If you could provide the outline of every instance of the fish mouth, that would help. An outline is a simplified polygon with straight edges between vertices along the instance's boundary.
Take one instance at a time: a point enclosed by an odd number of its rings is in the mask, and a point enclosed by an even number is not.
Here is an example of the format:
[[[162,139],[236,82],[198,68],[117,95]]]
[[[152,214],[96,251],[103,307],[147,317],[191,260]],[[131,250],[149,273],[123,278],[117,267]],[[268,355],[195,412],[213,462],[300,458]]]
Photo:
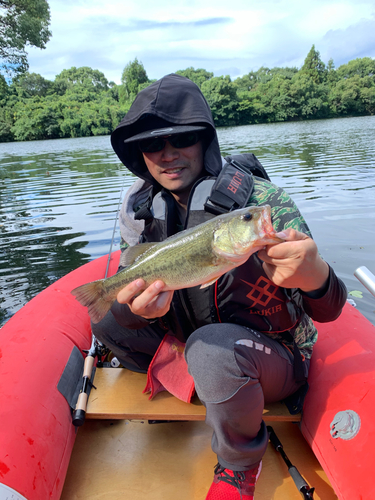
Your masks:
[[[262,224],[260,233],[259,234],[260,236],[258,242],[263,245],[261,246],[273,245],[281,243],[285,241],[285,240],[275,235],[277,234],[273,227],[271,223],[271,221],[269,225],[267,222],[264,224]]]
[[[267,234],[263,241],[265,241],[264,246],[269,245],[274,245],[279,243],[283,243],[285,240],[271,234]]]
[[[271,211],[269,206],[265,206],[262,211],[261,225],[260,230],[260,234],[262,235],[261,239],[264,243],[264,246],[268,245],[272,245],[284,242],[285,240],[280,238],[276,236],[276,232],[272,225],[271,216]]]

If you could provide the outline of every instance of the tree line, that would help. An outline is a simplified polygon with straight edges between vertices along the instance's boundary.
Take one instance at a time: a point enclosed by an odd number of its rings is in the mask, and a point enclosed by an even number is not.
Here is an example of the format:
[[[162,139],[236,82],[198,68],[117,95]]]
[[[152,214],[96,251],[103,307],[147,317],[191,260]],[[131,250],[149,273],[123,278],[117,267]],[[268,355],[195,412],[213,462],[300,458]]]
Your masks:
[[[375,60],[369,57],[354,59],[336,69],[331,59],[326,65],[313,45],[300,69],[287,67],[261,68],[233,80],[228,76],[215,77],[212,73],[202,69],[187,68],[175,72],[191,79],[199,86],[210,105],[215,123],[217,127],[300,120],[352,116],[371,115],[375,114]],[[127,112],[139,91],[151,84],[154,80],[150,80],[142,63],[136,59],[125,66],[121,78],[121,85],[108,81],[102,72],[86,67],[65,69],[51,81],[38,74],[25,71],[15,75],[10,82],[0,74],[0,142],[78,137],[110,134]]]

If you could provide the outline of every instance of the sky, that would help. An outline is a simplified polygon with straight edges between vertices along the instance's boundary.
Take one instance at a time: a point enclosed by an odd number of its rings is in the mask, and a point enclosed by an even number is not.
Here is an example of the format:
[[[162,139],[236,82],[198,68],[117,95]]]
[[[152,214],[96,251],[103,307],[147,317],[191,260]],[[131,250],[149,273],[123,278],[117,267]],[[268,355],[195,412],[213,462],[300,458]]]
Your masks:
[[[308,52],[314,44],[325,64],[332,58],[336,68],[355,58],[370,57],[375,58],[375,0],[158,0],[48,0],[50,8],[52,37],[44,50],[28,48],[29,70],[51,80],[64,69],[85,66],[102,71],[109,81],[120,84],[123,68],[136,58],[143,64],[149,79],[158,79],[167,74],[190,67],[205,69],[216,76],[229,75],[233,80],[261,67],[301,67]]]

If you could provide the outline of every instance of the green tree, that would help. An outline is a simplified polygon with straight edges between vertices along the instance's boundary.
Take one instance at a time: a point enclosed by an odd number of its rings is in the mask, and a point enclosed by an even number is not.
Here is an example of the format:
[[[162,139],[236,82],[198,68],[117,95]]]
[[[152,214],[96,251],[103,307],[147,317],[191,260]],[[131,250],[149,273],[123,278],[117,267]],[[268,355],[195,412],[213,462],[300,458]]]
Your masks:
[[[286,121],[297,117],[298,111],[295,106],[291,94],[292,81],[279,73],[275,76],[266,84],[262,85],[259,89],[261,96],[261,100],[264,109],[263,113],[266,113],[266,122],[273,122]]]
[[[314,83],[318,84],[323,82],[326,80],[327,72],[325,65],[321,60],[319,51],[315,50],[315,45],[313,45],[308,54],[300,71],[300,72],[305,74],[312,79]]]
[[[236,78],[233,82],[233,83],[239,92],[240,91],[244,92],[249,91],[255,88],[255,87],[258,83],[256,75],[256,74],[257,73],[252,71],[246,75],[245,76]]]
[[[47,95],[49,91],[53,88],[53,82],[46,79],[39,74],[26,72],[13,79],[11,86],[11,90],[14,90],[17,95],[22,98],[22,97],[26,98],[30,97],[37,96],[43,97]]]
[[[8,93],[9,90],[8,87],[6,80],[3,75],[0,74],[0,101],[6,97]]]
[[[295,118],[312,119],[327,117],[329,113],[329,103],[328,99],[329,89],[328,85],[324,83],[317,83],[307,72],[299,71],[292,80],[289,90],[289,96],[291,99],[291,105],[295,110]]]
[[[237,93],[238,99],[238,104],[237,109],[239,120],[239,124],[243,125],[266,122],[268,117],[268,111],[267,104],[265,101],[265,96],[262,88],[258,86],[257,88],[250,91],[242,91]]]
[[[108,81],[103,73],[98,70],[94,70],[89,67],[72,67],[72,68],[63,70],[60,74],[56,75],[55,80],[55,85],[60,87],[62,89],[69,89],[81,87],[89,92],[96,93],[109,90]],[[59,94],[64,93],[60,91]]]
[[[123,84],[126,95],[129,99],[133,94],[133,99],[139,90],[139,86],[149,82],[147,74],[142,63],[135,57],[134,61],[128,63],[125,67],[122,73],[121,79],[121,83]]]
[[[109,89],[106,93],[106,94],[109,98],[114,100],[118,102],[119,100],[119,92],[120,86],[111,81],[110,83],[109,81]]]
[[[6,106],[0,106],[0,142],[9,142],[14,140],[14,136],[12,131],[13,123],[13,108]]]
[[[209,80],[206,80],[202,85],[202,92],[206,98],[211,109],[216,126],[228,126],[235,125],[238,120],[238,110],[237,112],[238,102],[236,88],[231,80],[229,76],[214,77]]]
[[[374,78],[375,74],[375,60],[369,57],[365,57],[363,58],[357,58],[348,62],[348,63],[340,66],[337,70],[337,74],[339,79],[345,79],[350,78],[356,75],[363,77],[369,76]]]
[[[370,76],[361,77],[358,73],[352,76],[344,79],[339,79],[335,86],[330,89],[330,95],[329,95],[331,111],[335,116],[374,114],[375,110],[375,84],[374,77]]]
[[[15,140],[22,141],[47,139],[64,137],[60,127],[63,117],[60,102],[55,100],[52,95],[45,99],[38,97],[33,97],[24,101],[26,102],[19,101],[15,108],[15,121],[12,130]]]
[[[285,67],[287,68],[275,67],[271,69],[263,66],[256,71],[252,71],[242,77],[235,79],[233,83],[237,87],[239,91],[245,91],[254,89],[258,84],[262,83],[266,83],[270,81],[274,78],[280,76],[289,79],[291,79],[298,70],[294,68]]]
[[[204,69],[195,69],[192,67],[190,67],[184,70],[179,70],[175,73],[190,79],[192,81],[200,88],[201,88],[203,83],[213,77],[213,73],[209,72]]]
[[[280,67],[275,67],[270,70],[270,74],[272,75],[272,79],[273,78],[277,76],[280,76],[286,79],[292,79],[294,75],[299,71],[296,67],[284,67],[286,68]]]
[[[292,85],[291,79],[286,77],[279,73],[266,83],[260,83],[252,90],[248,92],[238,92],[240,101],[238,108],[241,124],[284,121],[296,118],[298,112],[293,104],[293,100],[290,94],[290,89]]]
[[[120,111],[117,103],[110,99],[106,98],[102,100],[81,103],[67,100],[66,95],[62,100],[63,106],[62,111],[63,115],[63,119],[60,125],[61,130],[64,137],[81,137],[97,135],[109,135],[118,124],[123,115]]]
[[[366,113],[373,115],[375,114],[375,84],[374,86],[373,84],[368,86],[361,89],[361,91],[360,96],[364,106]]]
[[[32,46],[44,49],[52,34],[49,29],[50,17],[49,5],[46,0],[0,0],[0,58],[2,70],[6,72],[10,75],[28,70],[26,47]]]
[[[328,84],[332,86],[333,85],[338,81],[339,77],[337,71],[336,71],[333,59],[332,58],[328,61],[327,68],[327,80]]]

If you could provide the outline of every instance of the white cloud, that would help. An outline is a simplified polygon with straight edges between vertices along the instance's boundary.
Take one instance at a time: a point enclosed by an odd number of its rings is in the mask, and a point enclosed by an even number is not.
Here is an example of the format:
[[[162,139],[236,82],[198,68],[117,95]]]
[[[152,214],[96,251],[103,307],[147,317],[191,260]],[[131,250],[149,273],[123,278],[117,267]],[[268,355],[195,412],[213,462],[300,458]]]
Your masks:
[[[105,0],[49,0],[52,20],[51,27],[53,35],[45,50],[29,49],[30,70],[51,79],[63,70],[75,66],[89,66],[103,72],[109,80],[119,82],[123,68],[136,57],[143,63],[149,78],[159,78],[165,74],[192,66],[201,67],[217,74],[230,74],[233,78],[264,66],[301,66],[313,43],[326,63],[332,57],[337,66],[355,57],[375,56],[374,23],[374,6],[371,0],[345,0],[341,2],[326,0],[266,0],[261,3],[257,0],[207,0],[203,3],[197,0],[186,0],[178,1],[162,0],[158,2]]]

